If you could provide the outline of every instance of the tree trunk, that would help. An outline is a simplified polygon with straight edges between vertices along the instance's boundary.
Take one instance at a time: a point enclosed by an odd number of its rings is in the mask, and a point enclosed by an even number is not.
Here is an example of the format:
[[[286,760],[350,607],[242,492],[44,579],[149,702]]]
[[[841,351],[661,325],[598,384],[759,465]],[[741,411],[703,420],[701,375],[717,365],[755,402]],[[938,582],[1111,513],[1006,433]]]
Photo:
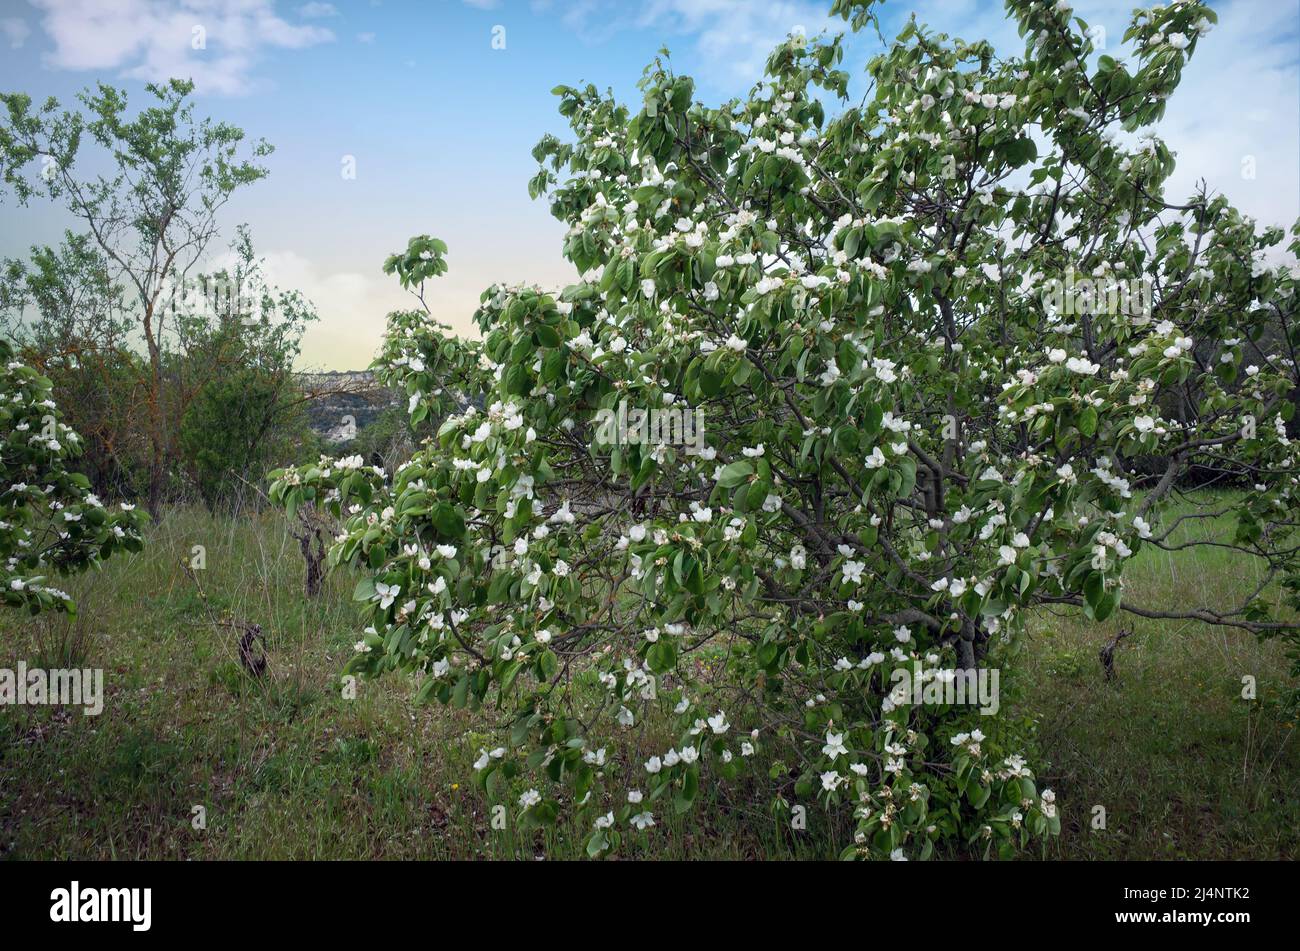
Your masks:
[[[319,594],[324,575],[324,564],[327,551],[324,529],[314,514],[309,514],[309,509],[299,509],[299,530],[293,531],[293,535],[299,542],[305,565],[305,593],[308,598],[314,598]]]

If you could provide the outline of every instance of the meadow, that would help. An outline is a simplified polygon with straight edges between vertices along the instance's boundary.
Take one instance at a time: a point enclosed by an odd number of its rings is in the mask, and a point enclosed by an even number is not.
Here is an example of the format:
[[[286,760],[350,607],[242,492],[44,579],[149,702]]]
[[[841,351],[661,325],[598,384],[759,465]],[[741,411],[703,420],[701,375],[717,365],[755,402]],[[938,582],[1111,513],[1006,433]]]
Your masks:
[[[66,581],[80,605],[79,618],[0,616],[0,665],[104,667],[105,710],[95,718],[71,708],[0,707],[0,857],[32,859],[358,859],[581,858],[585,830],[564,825],[523,835],[491,829],[485,795],[474,785],[472,768],[494,714],[413,704],[411,682],[395,677],[360,684],[356,699],[343,699],[338,676],[358,636],[348,571],[330,575],[319,598],[302,597],[302,560],[284,517],[272,511],[220,518],[197,508],[177,508],[151,529],[142,555],[119,555],[98,570]],[[1003,672],[1003,713],[1036,722],[1039,776],[1058,793],[1063,834],[1029,859],[1295,858],[1300,837],[1300,754],[1295,712],[1277,699],[1293,688],[1280,644],[1228,629],[1118,615],[1101,626],[1066,611],[1036,616],[1015,671]],[[793,831],[757,783],[704,788],[699,812],[664,818],[655,830],[619,850],[620,858],[832,858],[852,831],[812,807],[806,831]],[[1188,556],[1147,551],[1131,566],[1127,589],[1134,600],[1179,605],[1228,600],[1254,581],[1241,565],[1210,547]],[[254,680],[238,664],[238,631],[213,621],[226,617],[258,623],[266,636],[267,673]],[[1097,652],[1122,628],[1134,632],[1115,649],[1116,679],[1105,680]],[[201,594],[181,565],[196,544],[207,549]],[[1246,674],[1257,679],[1257,700],[1241,698]],[[202,806],[206,828],[194,828],[194,806]],[[1105,828],[1094,828],[1098,806],[1105,809]]]

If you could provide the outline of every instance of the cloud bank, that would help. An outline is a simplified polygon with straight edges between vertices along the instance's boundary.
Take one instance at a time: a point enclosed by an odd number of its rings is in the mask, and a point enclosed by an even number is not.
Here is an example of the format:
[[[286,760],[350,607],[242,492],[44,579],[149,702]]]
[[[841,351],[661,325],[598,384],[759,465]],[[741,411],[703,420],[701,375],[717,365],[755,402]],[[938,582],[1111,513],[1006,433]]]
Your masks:
[[[179,3],[162,0],[32,0],[40,15],[40,26],[54,46],[44,61],[52,68],[85,71],[115,71],[122,78],[155,82],[177,77],[192,78],[200,92],[240,96],[253,90],[253,68],[265,51],[301,49],[334,40],[333,32],[319,25],[292,23],[276,14],[271,0],[185,0]],[[327,4],[313,3],[304,8],[304,15],[318,17]]]

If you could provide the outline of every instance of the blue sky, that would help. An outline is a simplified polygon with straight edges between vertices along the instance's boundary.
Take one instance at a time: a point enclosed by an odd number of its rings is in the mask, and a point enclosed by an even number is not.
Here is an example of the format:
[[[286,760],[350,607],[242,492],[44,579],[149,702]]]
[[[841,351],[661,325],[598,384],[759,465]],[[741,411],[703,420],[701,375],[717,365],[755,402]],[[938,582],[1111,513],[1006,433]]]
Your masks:
[[[304,341],[307,365],[354,369],[368,363],[382,335],[384,314],[408,300],[379,264],[414,233],[431,233],[449,242],[451,270],[431,295],[438,316],[467,333],[480,290],[497,279],[566,284],[574,274],[558,253],[563,227],[525,189],[535,167],[528,151],[543,133],[566,130],[549,90],[559,83],[594,82],[635,106],[640,71],[662,44],[671,49],[675,68],[697,78],[697,96],[712,103],[745,93],[759,74],[767,52],[796,26],[814,34],[827,25],[828,0],[333,0],[0,0],[0,88],[65,99],[100,79],[126,88],[142,101],[144,81],[182,74],[197,80],[200,113],[232,122],[276,145],[268,179],[246,190],[226,211],[225,229],[246,220],[276,282],[304,290],[323,316]],[[1215,4],[1221,23],[1199,49],[1159,131],[1180,157],[1172,194],[1180,197],[1201,177],[1263,222],[1289,225],[1300,213],[1300,0],[1231,0]],[[1023,50],[998,0],[888,0],[883,8],[888,36],[914,9],[925,23],[966,38],[987,37],[1006,53]],[[33,242],[53,242],[70,222],[47,205],[21,209],[0,203],[0,256],[22,255]],[[1110,51],[1117,48],[1132,8],[1132,0],[1075,0],[1076,13],[1107,30]],[[857,75],[878,44],[865,36],[851,45],[848,66]],[[195,26],[203,27],[206,49],[191,49]],[[355,179],[340,174],[346,155],[355,158]],[[495,27],[504,28],[505,49],[492,48]],[[1255,179],[1241,175],[1246,156],[1254,159]]]

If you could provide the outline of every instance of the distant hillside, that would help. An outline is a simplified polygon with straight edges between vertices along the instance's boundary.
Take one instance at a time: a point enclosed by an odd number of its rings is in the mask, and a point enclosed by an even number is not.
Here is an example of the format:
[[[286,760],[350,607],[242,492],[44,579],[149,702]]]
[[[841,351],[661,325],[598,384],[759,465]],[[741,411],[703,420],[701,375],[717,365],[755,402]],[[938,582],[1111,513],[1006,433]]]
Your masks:
[[[399,394],[377,382],[370,370],[358,371],[337,371],[321,373],[302,373],[297,376],[305,392],[320,394],[308,404],[308,419],[312,430],[331,443],[341,443],[350,440],[356,432],[373,422],[383,410],[400,404]]]

